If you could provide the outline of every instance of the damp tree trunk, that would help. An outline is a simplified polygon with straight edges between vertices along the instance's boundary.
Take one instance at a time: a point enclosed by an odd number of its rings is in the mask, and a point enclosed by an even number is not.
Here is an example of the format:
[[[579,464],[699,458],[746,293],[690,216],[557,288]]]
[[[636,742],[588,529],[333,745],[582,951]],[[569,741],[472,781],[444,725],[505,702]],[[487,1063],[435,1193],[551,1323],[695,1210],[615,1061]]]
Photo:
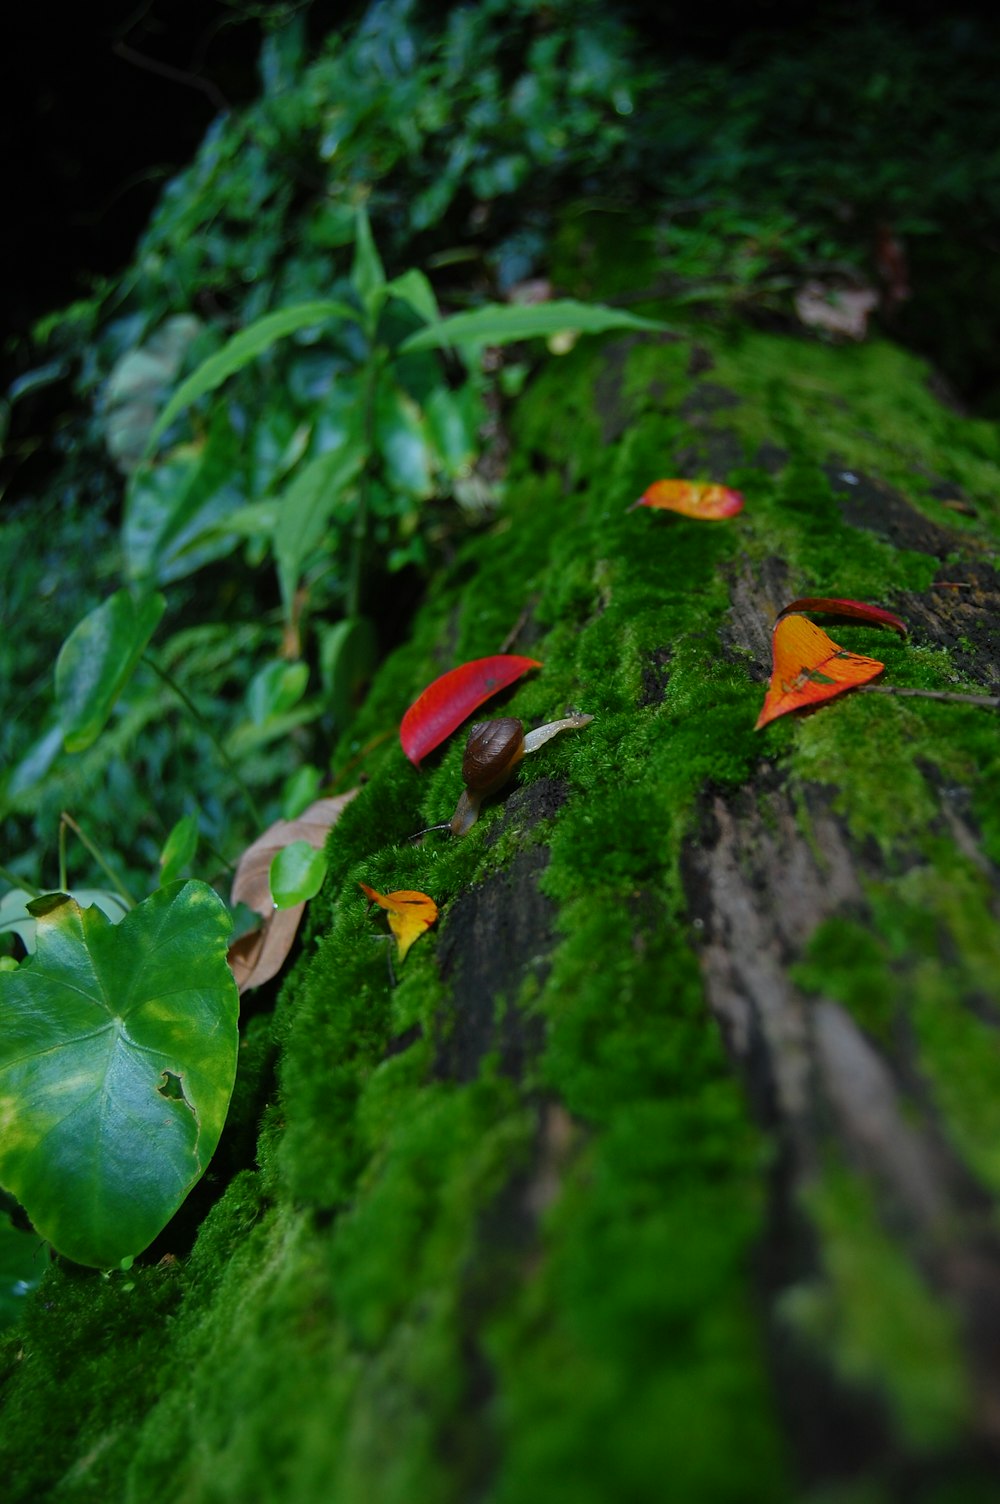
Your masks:
[[[250,998],[237,1108],[212,1174],[147,1259],[107,1282],[54,1266],[8,1376],[6,1408],[26,1438],[12,1447],[19,1499],[63,1480],[66,1498],[469,1502],[731,1501],[988,1499],[1000,1491],[1000,968],[998,716],[985,702],[1000,692],[997,432],[942,403],[922,366],[885,343],[845,348],[748,332],[585,342],[544,364],[511,413],[507,505],[437,576],[408,643],[385,667],[337,760],[368,778],[332,835],[330,876],[276,1004]],[[460,788],[458,739],[417,771],[404,760],[393,731],[410,698],[448,666],[501,649],[531,654],[544,668],[505,694],[495,711],[536,724],[579,708],[595,720],[538,753],[463,840],[410,834],[450,815]],[[829,628],[840,644],[886,663],[880,686],[944,694],[944,699],[855,692],[756,732],[776,612],[798,595],[849,596],[891,608],[910,626],[906,641],[855,622]],[[357,882],[430,892],[442,916],[392,980]],[[724,523],[626,509],[654,478],[718,480],[745,493],[745,512]],[[32,1416],[47,1417],[41,1462]]]

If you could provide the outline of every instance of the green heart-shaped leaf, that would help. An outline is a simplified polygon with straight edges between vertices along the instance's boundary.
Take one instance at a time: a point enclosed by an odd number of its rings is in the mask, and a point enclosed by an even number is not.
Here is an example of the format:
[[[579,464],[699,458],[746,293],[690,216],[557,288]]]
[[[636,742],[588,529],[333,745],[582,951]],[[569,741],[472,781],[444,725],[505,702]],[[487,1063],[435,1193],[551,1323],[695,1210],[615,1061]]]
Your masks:
[[[231,922],[224,904],[208,885],[190,880],[159,889],[114,927],[96,907],[83,910],[68,895],[51,895],[30,906],[38,922],[36,954],[12,973],[0,973],[0,1184],[20,1200],[38,1233],[62,1254],[84,1265],[108,1269],[140,1253],[162,1229],[203,1173],[218,1143],[234,1081],[237,1051],[238,991],[225,959]]]

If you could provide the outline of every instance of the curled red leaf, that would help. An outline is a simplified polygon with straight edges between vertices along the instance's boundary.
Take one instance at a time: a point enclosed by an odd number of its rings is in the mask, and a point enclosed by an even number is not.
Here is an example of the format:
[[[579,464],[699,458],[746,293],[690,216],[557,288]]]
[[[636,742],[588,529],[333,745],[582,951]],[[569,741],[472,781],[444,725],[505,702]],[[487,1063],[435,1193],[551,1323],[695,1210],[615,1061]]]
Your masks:
[[[834,598],[805,597],[796,599],[784,607],[778,615],[777,622],[794,612],[812,611],[865,621],[887,627],[905,636],[909,630],[901,618],[880,607],[849,599]]]
[[[531,668],[542,667],[539,661],[518,655],[500,654],[467,662],[447,672],[427,686],[406,712],[400,725],[400,739],[405,754],[416,766],[431,751],[439,745],[488,699],[514,682]]]

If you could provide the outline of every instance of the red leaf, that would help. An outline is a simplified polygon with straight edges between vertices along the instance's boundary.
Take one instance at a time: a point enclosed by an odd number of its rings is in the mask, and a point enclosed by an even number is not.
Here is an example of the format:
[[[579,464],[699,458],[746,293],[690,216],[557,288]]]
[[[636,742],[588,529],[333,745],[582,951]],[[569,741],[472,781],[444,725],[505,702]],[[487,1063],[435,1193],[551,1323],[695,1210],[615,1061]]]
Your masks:
[[[760,729],[774,719],[795,710],[824,702],[876,677],[885,667],[880,662],[848,652],[837,644],[820,628],[802,615],[780,617],[775,626],[772,640],[773,668],[769,686],[755,729]]]
[[[882,608],[850,599],[805,597],[794,600],[782,609],[778,616],[777,621],[794,612],[811,611],[861,620],[888,627],[906,636],[908,628],[901,618]]]
[[[438,746],[483,703],[532,668],[541,667],[540,662],[523,656],[500,654],[467,662],[446,673],[431,683],[405,713],[400,728],[400,740],[406,756],[416,765],[431,751]]]
[[[694,482],[676,479],[654,481],[628,511],[643,506],[674,511],[686,516],[703,520],[721,520],[733,516],[743,509],[744,501],[740,492],[717,484]]]

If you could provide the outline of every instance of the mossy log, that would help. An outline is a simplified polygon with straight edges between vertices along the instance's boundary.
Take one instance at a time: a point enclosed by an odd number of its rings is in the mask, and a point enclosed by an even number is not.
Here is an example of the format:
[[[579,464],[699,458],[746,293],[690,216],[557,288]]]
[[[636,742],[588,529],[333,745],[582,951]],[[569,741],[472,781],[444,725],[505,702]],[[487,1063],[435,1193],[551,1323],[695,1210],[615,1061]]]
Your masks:
[[[338,762],[364,785],[330,837],[330,875],[273,1012],[250,996],[235,1111],[210,1175],[147,1257],[105,1279],[56,1262],[4,1350],[0,1468],[6,1500],[323,1504],[676,1504],[984,1500],[1000,1497],[1000,906],[1000,741],[995,710],[954,700],[859,691],[755,733],[776,611],[797,595],[850,596],[897,610],[912,628],[905,642],[858,621],[832,628],[839,643],[886,663],[881,686],[990,697],[1000,692],[1000,578],[996,571],[1000,437],[939,401],[922,366],[886,342],[847,348],[746,331],[584,342],[544,364],[513,412],[506,505],[436,577],[408,641],[383,667]],[[451,815],[460,787],[461,737],[414,769],[395,738],[402,710],[437,672],[504,647],[544,663],[495,708],[533,724],[580,708],[595,720],[539,751],[463,840],[410,834]],[[430,892],[442,917],[393,978],[359,883]],[[727,483],[746,494],[741,516],[712,524],[626,507],[652,480],[676,474]]]

